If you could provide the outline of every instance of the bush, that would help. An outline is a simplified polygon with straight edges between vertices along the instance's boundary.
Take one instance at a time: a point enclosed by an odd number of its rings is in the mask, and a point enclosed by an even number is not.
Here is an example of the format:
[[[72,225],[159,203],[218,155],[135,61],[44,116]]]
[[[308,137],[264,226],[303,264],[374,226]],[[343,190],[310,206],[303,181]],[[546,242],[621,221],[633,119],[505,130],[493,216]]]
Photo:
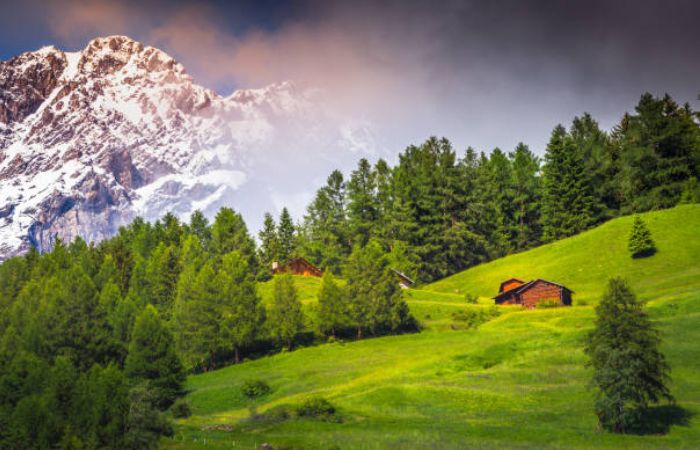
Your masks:
[[[320,397],[316,397],[307,400],[297,408],[296,412],[299,417],[303,417],[326,421],[338,421],[335,407],[326,399]]]
[[[477,304],[478,302],[478,296],[468,293],[465,296],[465,300],[467,304]]]
[[[493,306],[489,308],[476,308],[463,310],[452,313],[453,320],[464,323],[463,328],[469,329],[472,328],[476,328],[480,325],[500,315],[500,312],[497,307]]]
[[[251,399],[261,397],[269,393],[271,389],[269,385],[265,381],[261,380],[248,380],[243,383],[242,389],[242,393],[247,397]]]
[[[554,308],[562,306],[561,302],[559,300],[555,299],[543,299],[536,303],[536,308],[541,309]]]
[[[183,399],[177,399],[171,408],[171,412],[174,418],[187,418],[191,416],[191,409],[189,404],[190,403]]]

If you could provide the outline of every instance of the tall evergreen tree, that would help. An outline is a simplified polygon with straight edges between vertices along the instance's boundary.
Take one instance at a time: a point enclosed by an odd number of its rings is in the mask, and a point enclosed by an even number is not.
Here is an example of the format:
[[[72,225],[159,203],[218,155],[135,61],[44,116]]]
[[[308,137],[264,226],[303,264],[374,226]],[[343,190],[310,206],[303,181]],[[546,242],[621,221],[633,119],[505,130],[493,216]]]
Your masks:
[[[520,250],[535,246],[541,238],[540,219],[540,199],[541,195],[539,173],[539,159],[529,149],[527,145],[519,143],[510,155],[513,170],[514,206],[514,219],[516,228],[514,245],[516,249]]]
[[[343,291],[334,279],[333,275],[330,271],[326,271],[322,279],[320,289],[318,295],[318,316],[319,328],[323,334],[335,337],[338,330],[343,327],[348,325],[348,312],[346,298]]]
[[[350,231],[350,236],[354,243],[362,246],[366,244],[371,235],[371,232],[378,219],[378,207],[376,195],[376,177],[369,162],[363,158],[359,162],[356,170],[352,172],[348,185],[347,191],[348,201],[347,209],[348,213],[348,223]]]
[[[279,223],[277,231],[277,238],[278,256],[282,263],[287,262],[295,256],[296,249],[295,234],[295,227],[288,209],[285,206],[280,214]]]
[[[554,129],[547,147],[543,172],[543,198],[541,218],[543,227],[544,239],[550,241],[573,235],[586,229],[594,222],[594,218],[592,209],[593,199],[590,183],[584,172],[583,162],[571,136],[567,133],[563,126],[559,125]]]
[[[306,257],[316,264],[335,273],[339,273],[342,265],[349,254],[349,248],[348,227],[345,209],[345,183],[341,172],[335,169],[328,178],[326,185],[319,189],[314,199],[307,209],[302,229],[303,237],[301,244],[301,250]]]
[[[669,207],[678,203],[687,179],[700,176],[700,129],[689,106],[680,106],[668,95],[657,99],[647,92],[641,98],[635,109],[636,114],[626,115],[617,130],[617,142],[623,162],[623,168],[620,179],[625,201],[622,206],[624,212],[640,211]]]
[[[277,232],[277,228],[274,219],[270,213],[265,213],[264,219],[263,228],[258,235],[260,242],[260,247],[259,249],[261,265],[268,271],[271,267],[272,263],[276,261],[282,263],[285,261],[280,261],[279,253],[279,246]]]
[[[594,370],[593,383],[596,388],[595,410],[602,427],[610,431],[621,433],[632,431],[640,427],[642,414],[650,405],[664,399],[673,400],[668,386],[669,380],[669,368],[660,349],[660,336],[643,308],[643,302],[638,300],[625,281],[619,278],[610,279],[607,290],[596,309],[595,329],[588,335],[585,349]]]
[[[241,215],[230,208],[225,207],[220,209],[215,218],[212,228],[212,250],[214,254],[222,255],[235,250],[241,253],[246,259],[251,270],[257,273],[259,266],[255,244]]]
[[[186,376],[181,362],[174,348],[172,336],[160,318],[158,312],[152,305],[148,305],[136,319],[127,357],[124,368],[126,374],[130,379],[146,381],[154,396],[154,404],[161,409],[165,409],[170,406],[182,390]]]
[[[375,335],[387,331],[395,331],[410,324],[412,320],[406,304],[402,298],[402,293],[395,276],[389,267],[386,257],[380,245],[376,240],[372,240],[364,247],[356,246],[351,255],[345,268],[344,275],[347,281],[346,291],[351,317],[357,328],[357,338],[361,338],[366,330]]]
[[[290,351],[293,347],[294,339],[303,328],[304,318],[294,281],[291,275],[285,274],[275,278],[274,284],[273,303],[270,312],[270,319],[269,323],[273,336]]]
[[[240,361],[240,349],[251,345],[260,334],[265,318],[265,310],[256,291],[256,285],[254,274],[250,272],[247,262],[237,251],[224,255],[217,274],[216,285],[221,289],[220,293],[223,313],[221,315],[225,329],[224,342],[228,342],[233,349],[236,364]]]

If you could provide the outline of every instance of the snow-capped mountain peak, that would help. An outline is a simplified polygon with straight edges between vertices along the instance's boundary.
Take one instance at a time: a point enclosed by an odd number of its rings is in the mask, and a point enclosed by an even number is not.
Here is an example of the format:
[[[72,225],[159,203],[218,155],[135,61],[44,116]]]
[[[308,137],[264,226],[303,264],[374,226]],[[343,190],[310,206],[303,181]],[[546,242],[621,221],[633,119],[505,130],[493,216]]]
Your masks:
[[[0,259],[34,246],[41,250],[50,248],[56,237],[69,240],[79,235],[90,241],[102,239],[116,232],[117,228],[137,215],[153,220],[169,210],[184,217],[196,209],[210,211],[219,206],[245,181],[250,167],[259,157],[260,144],[274,138],[281,125],[312,116],[309,93],[287,81],[258,89],[236,91],[227,98],[196,84],[183,66],[166,53],[124,36],[94,38],[81,52],[64,52],[50,45],[0,63]]]

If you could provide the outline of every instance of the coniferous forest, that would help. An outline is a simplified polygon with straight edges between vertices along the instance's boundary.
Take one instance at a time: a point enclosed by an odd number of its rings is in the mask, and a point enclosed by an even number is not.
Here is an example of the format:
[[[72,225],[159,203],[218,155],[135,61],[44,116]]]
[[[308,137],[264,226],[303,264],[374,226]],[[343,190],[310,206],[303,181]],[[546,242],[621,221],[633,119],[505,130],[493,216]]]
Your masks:
[[[395,165],[362,159],[348,177],[335,170],[318,191],[301,222],[295,224],[286,208],[277,220],[268,214],[256,241],[239,213],[223,207],[211,222],[197,212],[185,223],[169,213],[153,224],[137,219],[107,240],[90,245],[79,238],[70,243],[57,241],[46,255],[33,251],[0,264],[0,448],[154,448],[160,436],[173,433],[165,412],[183,395],[186,375],[334,337],[357,338],[418,331],[421,325],[411,316],[391,269],[397,270],[424,284],[489,260],[574,235],[617,216],[700,201],[700,130],[698,113],[668,97],[642,96],[633,113],[626,114],[610,132],[602,130],[590,114],[575,118],[569,126],[555,126],[542,159],[524,144],[507,150],[457,152],[447,139],[430,138],[422,144],[404,149]],[[273,302],[264,305],[257,290],[258,282],[270,279],[272,263],[285,261],[300,255],[325,270],[314,320],[309,320],[290,276],[275,276]]]

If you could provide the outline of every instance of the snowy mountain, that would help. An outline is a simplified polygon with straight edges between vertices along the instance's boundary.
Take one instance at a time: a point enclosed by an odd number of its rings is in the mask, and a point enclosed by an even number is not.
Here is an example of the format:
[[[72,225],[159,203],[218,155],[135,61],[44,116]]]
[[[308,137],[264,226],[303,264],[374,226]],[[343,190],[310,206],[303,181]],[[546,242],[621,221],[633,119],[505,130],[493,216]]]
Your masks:
[[[235,193],[259,171],[271,172],[275,161],[286,160],[288,169],[299,159],[293,152],[274,152],[275,146],[285,145],[291,135],[298,137],[288,148],[305,146],[309,139],[347,140],[347,127],[324,134],[325,120],[313,100],[313,91],[299,89],[289,81],[261,89],[237,91],[227,98],[194,83],[183,67],[166,53],[120,35],[92,40],[81,52],[64,52],[49,46],[0,63],[0,260],[34,246],[41,250],[49,249],[56,236],[68,241],[79,235],[91,242],[105,238],[137,215],[152,220],[170,211],[186,219],[195,208],[210,213],[237,198]],[[332,160],[333,154],[317,156]],[[253,186],[264,186],[260,178]]]

